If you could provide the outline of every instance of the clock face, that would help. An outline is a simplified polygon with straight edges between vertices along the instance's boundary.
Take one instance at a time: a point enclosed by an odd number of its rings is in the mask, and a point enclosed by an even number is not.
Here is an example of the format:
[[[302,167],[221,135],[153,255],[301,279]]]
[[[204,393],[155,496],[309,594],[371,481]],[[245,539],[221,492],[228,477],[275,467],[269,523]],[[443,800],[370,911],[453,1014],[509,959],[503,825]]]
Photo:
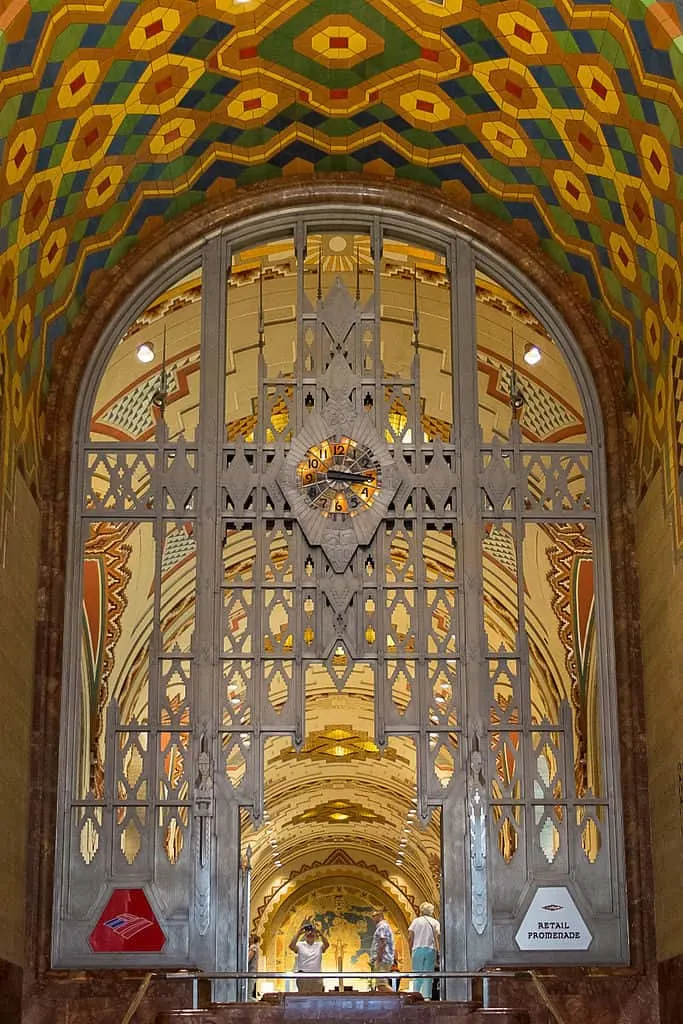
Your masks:
[[[278,471],[277,481],[310,546],[321,546],[334,572],[345,570],[358,547],[369,544],[389,508],[399,485],[394,459],[386,443],[364,412],[348,421],[338,419],[333,424],[313,411],[292,441],[290,449]]]
[[[371,508],[379,496],[382,484],[382,465],[369,446],[342,433],[329,435],[319,443],[310,446],[297,464],[297,473],[300,492],[308,506],[334,521],[342,521],[356,516]]]

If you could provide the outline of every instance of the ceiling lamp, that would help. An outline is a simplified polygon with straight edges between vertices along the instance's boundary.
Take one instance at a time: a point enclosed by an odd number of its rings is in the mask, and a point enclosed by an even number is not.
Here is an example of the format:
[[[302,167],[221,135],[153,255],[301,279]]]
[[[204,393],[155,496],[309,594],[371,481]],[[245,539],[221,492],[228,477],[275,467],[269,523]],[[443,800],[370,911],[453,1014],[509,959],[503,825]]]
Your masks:
[[[541,351],[537,345],[529,342],[525,345],[523,358],[528,365],[535,365],[540,361],[542,357]]]
[[[144,363],[149,363],[153,361],[155,356],[154,347],[152,343],[143,342],[136,348],[136,353],[138,360]]]

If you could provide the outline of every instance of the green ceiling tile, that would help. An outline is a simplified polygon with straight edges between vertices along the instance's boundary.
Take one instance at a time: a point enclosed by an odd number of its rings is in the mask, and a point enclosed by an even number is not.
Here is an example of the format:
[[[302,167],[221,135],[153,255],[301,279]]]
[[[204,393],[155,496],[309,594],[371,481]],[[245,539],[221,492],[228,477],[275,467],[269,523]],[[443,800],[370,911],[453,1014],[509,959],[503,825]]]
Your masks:
[[[239,179],[240,184],[245,185],[258,182],[269,179],[277,178],[281,177],[281,169],[268,164],[261,164],[248,167],[240,174]]]
[[[512,215],[504,203],[495,196],[487,193],[480,193],[472,197],[473,204],[491,213],[505,221],[511,221]]]
[[[66,309],[66,314],[67,321],[71,324],[73,323],[81,309],[81,303],[78,297],[70,301]]]
[[[395,116],[395,111],[387,105],[379,103],[368,108],[368,113],[380,120],[386,120],[394,116]]]
[[[114,60],[102,80],[107,83],[118,83],[124,81],[129,70],[133,65],[134,62],[130,60]]]
[[[115,266],[123,257],[130,248],[135,244],[136,240],[134,237],[124,237],[113,245],[109,251],[105,265],[107,267]]]
[[[183,30],[182,35],[191,37],[197,39],[201,39],[210,34],[216,23],[214,19],[203,15],[199,15],[192,20]]]
[[[566,101],[562,93],[559,89],[551,87],[542,87],[541,90],[546,99],[553,109],[566,109],[567,105]]]
[[[640,0],[612,0],[613,6],[624,14],[628,18],[634,20],[640,20],[644,19],[646,13],[646,9]]]
[[[52,93],[52,89],[46,88],[36,92],[32,109],[32,115],[43,115],[47,109]]]
[[[71,230],[70,235],[72,241],[80,241],[85,235],[88,225],[88,217],[77,222],[76,223]]]
[[[172,181],[190,171],[194,164],[194,158],[188,155],[181,156],[170,162],[165,166],[159,176],[159,181]]]
[[[666,204],[662,204],[664,216],[664,222],[668,230],[675,237],[678,226],[678,222],[674,211],[670,205]],[[670,250],[671,246],[667,244],[667,250]]]
[[[170,201],[169,206],[170,209],[169,216],[175,216],[201,203],[205,198],[202,192],[189,190],[176,196]]]
[[[579,232],[574,217],[568,211],[559,206],[553,207],[548,206],[548,211],[552,219],[567,236],[579,237]]]
[[[119,202],[113,204],[100,219],[98,225],[97,234],[105,234],[121,220],[125,217],[128,207],[126,203]]]
[[[31,261],[31,253],[29,248],[25,247],[19,254],[18,265],[18,273],[23,274],[27,269]]]
[[[603,218],[608,221],[612,221],[612,211],[609,203],[607,199],[595,195],[595,202],[600,213]]]
[[[657,237],[659,240],[659,245],[667,252],[671,252],[671,241],[669,236],[669,232],[664,224],[657,224]]]
[[[481,112],[480,107],[476,100],[470,96],[461,96],[455,98],[454,102],[456,103],[465,114],[477,114]]]
[[[211,93],[207,93],[200,99],[193,103],[193,109],[208,112],[213,111],[218,105],[224,101],[224,97],[221,95],[212,95]]]
[[[14,95],[4,100],[0,107],[0,137],[6,138],[9,134],[17,119],[18,112],[21,102],[21,95]]]
[[[661,129],[666,137],[674,146],[681,146],[680,122],[671,108],[658,101],[654,101],[655,106]]]
[[[636,119],[641,120],[645,120],[645,118],[641,102],[638,97],[632,94],[624,94],[625,101],[632,116]]]
[[[107,25],[103,33],[98,44],[98,48],[103,50],[111,48],[116,44],[121,35],[125,26],[121,25]]]
[[[615,68],[624,69],[628,68],[629,64],[623,51],[617,40],[611,35],[604,33],[599,52],[604,59]]]
[[[579,54],[581,50],[572,32],[568,30],[553,32],[553,38],[566,53]]]
[[[146,140],[146,136],[132,134],[127,138],[125,143],[122,148],[122,155],[132,155],[136,153],[142,143]]]
[[[629,173],[628,168],[624,154],[619,150],[611,148],[610,153],[616,169],[623,173]]]
[[[601,278],[605,283],[607,291],[612,300],[619,305],[623,304],[622,287],[619,280],[613,270],[609,267],[603,266],[601,269]]]
[[[65,206],[65,210],[64,212],[67,216],[72,214],[77,210],[78,210],[82,203],[82,196],[80,192],[76,192],[68,197]]]
[[[268,142],[277,134],[275,131],[264,126],[250,128],[244,131],[234,140],[233,145],[239,147],[250,149],[265,145]],[[191,163],[186,170],[189,170],[192,165]]]
[[[62,127],[62,123],[57,121],[47,124],[41,143],[41,147],[51,147],[54,143],[58,136]]]
[[[117,85],[112,94],[109,103],[113,105],[123,105],[136,85],[136,82],[122,82]]]
[[[571,274],[572,268],[563,245],[552,238],[541,239],[541,247],[557,264]]]
[[[526,170],[533,183],[540,187],[549,185],[547,176],[540,167],[532,166],[528,166]]]
[[[678,45],[674,45],[669,50],[669,54],[675,79],[679,83],[683,83],[683,52]]]
[[[145,179],[152,165],[149,163],[141,163],[135,165],[135,166],[128,175],[128,181],[135,183]]]
[[[350,118],[335,117],[331,117],[320,124],[317,129],[319,131],[330,137],[344,137],[354,134],[360,130],[358,125]]]
[[[72,274],[69,266],[62,268],[55,278],[53,292],[53,300],[58,301],[65,293],[71,282]]]
[[[613,202],[620,202],[620,197],[615,185],[611,178],[607,177],[602,177],[602,185],[605,197],[607,199]],[[611,213],[607,220],[612,220]]]
[[[358,172],[362,171],[363,166],[361,162],[349,155],[344,155],[338,154],[325,157],[316,163],[316,170],[322,172],[351,171]]]
[[[492,34],[484,22],[480,19],[473,19],[463,23],[459,27],[461,31],[466,31],[474,41],[484,41],[494,38]]]
[[[630,132],[624,127],[617,125],[615,128],[615,132],[619,140],[622,150],[631,153],[636,153],[636,149]]]
[[[49,167],[58,167],[67,148],[67,143],[62,143],[52,147],[50,153],[48,164]]]
[[[463,44],[460,48],[469,60],[473,63],[479,63],[491,60],[486,50],[482,47],[480,43],[474,41]]]
[[[411,145],[420,148],[429,150],[441,148],[443,144],[435,133],[415,128],[406,129],[402,134],[402,138],[406,140]]]
[[[573,80],[567,73],[565,69],[560,65],[552,65],[545,67],[545,71],[557,87],[569,87],[573,88],[575,84]]]
[[[561,136],[559,131],[550,119],[542,118],[534,121],[536,126],[541,132],[544,138],[548,140],[559,140]]]
[[[79,47],[82,39],[88,27],[82,24],[72,24],[67,27],[57,36],[50,52],[50,60],[56,62],[62,62],[69,58]]]
[[[641,287],[648,295],[653,296],[653,282],[650,274],[642,268],[640,270],[640,281]],[[638,303],[639,309],[640,311],[640,303]]]
[[[434,171],[426,167],[412,164],[407,164],[398,168],[396,173],[398,178],[415,181],[427,186],[435,187],[439,187],[441,183],[439,178]]]
[[[501,181],[508,184],[517,184],[517,179],[509,166],[493,158],[482,158],[479,162],[488,175],[489,174]]]

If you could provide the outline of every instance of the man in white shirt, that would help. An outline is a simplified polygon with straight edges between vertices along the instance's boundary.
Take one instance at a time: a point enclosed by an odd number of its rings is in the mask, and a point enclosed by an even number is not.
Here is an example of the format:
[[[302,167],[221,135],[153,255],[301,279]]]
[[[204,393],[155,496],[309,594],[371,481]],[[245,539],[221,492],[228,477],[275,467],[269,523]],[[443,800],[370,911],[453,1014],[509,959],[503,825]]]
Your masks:
[[[419,914],[410,925],[408,931],[408,940],[411,953],[411,968],[413,972],[426,971],[433,971],[440,942],[440,923],[434,916],[434,905],[428,902],[420,904]],[[413,978],[413,991],[420,992],[425,1000],[431,999],[433,982],[432,978],[426,977]]]
[[[325,935],[320,935],[315,925],[310,922],[305,922],[288,946],[297,956],[297,974],[320,973],[322,969],[322,956],[329,946],[329,941]],[[297,978],[297,990],[301,993],[312,994],[324,992],[323,978]]]

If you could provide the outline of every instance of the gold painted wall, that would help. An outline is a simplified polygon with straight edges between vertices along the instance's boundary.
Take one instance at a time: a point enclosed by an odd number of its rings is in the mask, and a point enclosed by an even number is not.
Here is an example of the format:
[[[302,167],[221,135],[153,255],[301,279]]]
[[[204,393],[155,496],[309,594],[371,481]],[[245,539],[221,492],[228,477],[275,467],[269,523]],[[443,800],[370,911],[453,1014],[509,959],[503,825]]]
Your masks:
[[[654,861],[657,958],[663,960],[683,953],[683,901],[681,897],[681,877],[683,873],[683,744],[681,702],[683,691],[683,559],[674,555],[672,526],[665,509],[663,478],[660,470],[640,505],[637,518],[637,553],[640,577],[642,644],[646,713],[651,829]]]
[[[30,749],[37,584],[39,551],[39,512],[35,501],[22,477],[17,473],[15,477],[14,509],[9,513],[5,564],[0,569],[0,705],[0,749],[4,752],[0,764],[0,790],[2,794],[2,870],[0,874],[0,958],[20,964],[24,961],[24,935],[26,852],[29,807]]]

